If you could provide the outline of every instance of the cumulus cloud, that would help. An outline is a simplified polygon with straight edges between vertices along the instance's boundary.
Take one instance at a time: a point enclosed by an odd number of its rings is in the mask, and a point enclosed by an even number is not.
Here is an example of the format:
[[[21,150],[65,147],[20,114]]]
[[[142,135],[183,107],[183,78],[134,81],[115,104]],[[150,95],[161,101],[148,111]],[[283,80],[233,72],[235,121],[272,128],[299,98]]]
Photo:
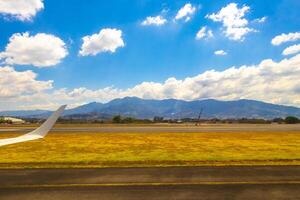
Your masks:
[[[12,80],[17,78],[13,76],[0,83],[2,87],[0,94],[0,99],[9,96],[19,95],[5,102],[0,100],[0,109],[7,108],[8,104],[13,104],[17,108],[55,108],[60,104],[66,103],[74,106],[93,101],[106,102],[115,98],[119,98],[129,96],[135,96],[147,99],[160,99],[173,98],[187,100],[193,100],[211,98],[222,100],[253,99],[279,104],[300,106],[300,54],[293,57],[276,62],[270,59],[263,60],[260,64],[248,66],[232,67],[222,71],[210,70],[204,72],[198,75],[180,80],[172,77],[161,83],[157,82],[143,82],[131,88],[125,89],[120,89],[113,87],[109,87],[93,90],[83,87],[70,90],[64,88],[55,90],[49,93],[42,90],[51,88],[51,82],[38,82],[32,72],[25,72],[32,75],[27,78],[22,79],[28,85],[21,89]],[[21,95],[29,89],[36,91],[41,91],[34,94],[29,94]],[[17,74],[19,78],[28,77],[12,70],[12,74]],[[12,82],[12,85],[8,85],[3,82]],[[6,78],[7,72],[4,72],[2,76]],[[12,88],[17,90],[10,94]]]
[[[282,54],[284,55],[288,55],[295,54],[300,52],[300,44],[296,45],[295,45],[288,47],[285,49],[284,50]]]
[[[29,70],[20,72],[15,70],[14,68],[7,66],[2,66],[4,67],[0,67],[0,99],[3,100],[7,98],[13,99],[23,95],[33,94],[47,90],[52,88],[52,85],[53,81],[38,81],[37,78],[37,74]]]
[[[197,40],[204,39],[212,38],[213,37],[213,33],[212,30],[208,29],[205,25],[204,27],[200,28],[201,29],[197,32],[196,37]]]
[[[196,12],[196,7],[189,3],[185,4],[182,8],[180,8],[175,17],[175,20],[179,20],[184,19],[185,22],[189,21],[194,13]]]
[[[159,26],[163,25],[167,23],[167,20],[163,17],[159,15],[154,17],[151,16],[147,17],[141,24],[141,25],[146,26],[152,25]]]
[[[228,53],[223,50],[218,50],[213,53],[216,55],[222,56],[227,55],[227,54]]]
[[[0,14],[5,15],[11,16],[22,21],[30,21],[36,14],[36,13],[44,8],[43,0],[0,0]]]
[[[117,48],[123,47],[125,46],[124,42],[122,38],[122,31],[117,29],[106,28],[101,30],[100,31],[100,32],[96,34],[85,36],[81,39],[83,39],[83,43],[81,47],[81,49],[79,53],[81,56],[96,55],[100,53],[107,52],[115,53],[113,52],[115,52]]]
[[[218,13],[214,13],[206,16],[206,18],[210,19],[216,22],[220,22],[223,24],[224,32],[227,37],[232,40],[241,41],[243,41],[246,35],[251,32],[257,31],[253,29],[248,27],[248,21],[245,17],[245,14],[250,11],[250,7],[245,5],[239,9],[237,4],[235,3],[231,3],[227,5],[227,6],[222,8]]]
[[[295,33],[290,33],[286,34],[284,33],[273,38],[271,42],[273,45],[277,46],[283,43],[296,41],[300,39],[300,32],[293,32]]]
[[[0,59],[3,60],[7,64],[14,65],[12,64],[25,65],[32,65],[38,67],[48,67],[53,66],[61,62],[61,60],[67,56],[68,52],[65,43],[59,38],[51,34],[39,33],[31,37],[28,32],[22,34],[20,33],[13,34],[10,38],[4,52],[0,52]]]

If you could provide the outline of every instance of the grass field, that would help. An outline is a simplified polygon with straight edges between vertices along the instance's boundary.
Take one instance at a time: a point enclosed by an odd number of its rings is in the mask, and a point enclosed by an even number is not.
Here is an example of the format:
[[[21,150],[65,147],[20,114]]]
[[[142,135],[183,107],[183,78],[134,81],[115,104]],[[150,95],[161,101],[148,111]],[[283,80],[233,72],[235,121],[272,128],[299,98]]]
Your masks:
[[[206,133],[157,133],[153,134],[145,133],[99,133],[91,132],[69,133],[55,132],[51,133],[43,140],[5,146],[0,148],[0,168],[26,168],[85,167],[122,167],[145,166],[192,166],[215,165],[300,165],[300,132],[295,131],[291,132],[244,132],[227,133],[214,132]],[[8,134],[0,134],[0,138],[5,138],[17,136],[16,132]]]

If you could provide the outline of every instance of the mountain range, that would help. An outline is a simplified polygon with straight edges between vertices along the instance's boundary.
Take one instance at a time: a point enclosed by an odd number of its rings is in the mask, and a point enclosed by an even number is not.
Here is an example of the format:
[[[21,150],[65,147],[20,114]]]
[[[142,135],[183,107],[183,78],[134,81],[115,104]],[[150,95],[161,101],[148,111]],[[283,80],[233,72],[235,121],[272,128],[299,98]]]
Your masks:
[[[271,119],[279,117],[293,116],[300,117],[300,108],[295,107],[272,104],[254,100],[249,100],[221,101],[213,99],[187,101],[174,99],[156,100],[151,100],[134,97],[126,97],[119,99],[115,99],[107,103],[102,103],[94,102],[71,109],[66,110],[63,115],[66,118],[77,118],[108,119],[115,115],[129,116],[141,119],[150,119],[156,116],[172,119],[187,118],[197,118],[201,109],[203,109],[203,118],[258,118]],[[4,111],[0,112],[0,116],[30,117],[41,118],[47,117],[52,112],[45,110],[29,110],[25,111]]]

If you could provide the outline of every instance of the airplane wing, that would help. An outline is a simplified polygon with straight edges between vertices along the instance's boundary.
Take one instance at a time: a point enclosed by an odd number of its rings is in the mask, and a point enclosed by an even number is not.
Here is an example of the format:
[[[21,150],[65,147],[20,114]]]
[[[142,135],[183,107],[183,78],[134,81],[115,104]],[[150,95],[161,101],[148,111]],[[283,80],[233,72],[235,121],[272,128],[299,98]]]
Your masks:
[[[48,118],[40,127],[31,132],[21,136],[13,138],[4,139],[0,139],[0,146],[23,142],[44,138],[52,128],[58,119],[65,109],[67,105],[63,105]]]

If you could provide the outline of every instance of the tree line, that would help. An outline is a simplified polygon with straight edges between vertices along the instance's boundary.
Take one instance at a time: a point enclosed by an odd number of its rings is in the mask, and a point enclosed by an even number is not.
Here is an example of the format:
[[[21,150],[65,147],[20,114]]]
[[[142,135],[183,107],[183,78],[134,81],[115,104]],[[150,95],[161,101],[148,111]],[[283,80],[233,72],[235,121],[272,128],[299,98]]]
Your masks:
[[[203,123],[234,123],[265,124],[275,123],[284,124],[295,124],[300,123],[300,119],[296,117],[292,116],[289,116],[285,118],[275,118],[271,120],[264,119],[250,118],[230,119],[220,119],[216,118],[208,119],[201,119],[200,122]],[[200,120],[193,118],[171,119],[164,119],[164,117],[156,116],[151,120],[147,119],[138,119],[131,117],[122,117],[121,115],[117,115],[112,118],[112,123],[118,123],[116,124],[126,123],[189,123],[187,122],[196,123]]]

